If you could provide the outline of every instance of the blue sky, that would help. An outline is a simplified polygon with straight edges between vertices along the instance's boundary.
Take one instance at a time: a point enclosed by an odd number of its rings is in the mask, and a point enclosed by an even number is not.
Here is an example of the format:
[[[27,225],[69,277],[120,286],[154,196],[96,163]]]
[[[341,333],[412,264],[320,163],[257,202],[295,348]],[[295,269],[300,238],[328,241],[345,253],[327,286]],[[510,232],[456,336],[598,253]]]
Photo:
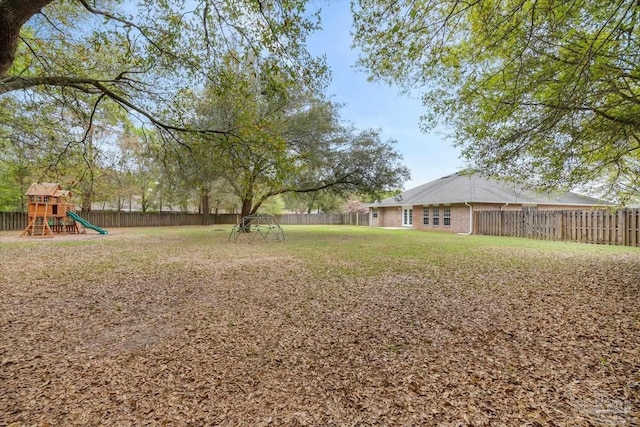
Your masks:
[[[357,58],[357,52],[351,49],[351,17],[348,0],[330,0],[310,3],[322,9],[322,24],[323,30],[313,35],[309,41],[309,49],[313,55],[326,55],[328,64],[332,69],[333,81],[328,90],[328,94],[337,103],[345,104],[341,111],[341,117],[345,120],[351,122],[359,129],[373,128],[381,130],[382,140],[393,139],[397,141],[397,148],[404,158],[404,163],[411,169],[411,180],[404,184],[405,189],[411,188],[454,172],[464,167],[465,162],[459,158],[459,150],[453,147],[442,132],[433,132],[426,134],[420,131],[419,119],[424,110],[418,93],[413,96],[401,96],[397,88],[378,83],[368,82],[365,72],[356,70],[354,66]]]

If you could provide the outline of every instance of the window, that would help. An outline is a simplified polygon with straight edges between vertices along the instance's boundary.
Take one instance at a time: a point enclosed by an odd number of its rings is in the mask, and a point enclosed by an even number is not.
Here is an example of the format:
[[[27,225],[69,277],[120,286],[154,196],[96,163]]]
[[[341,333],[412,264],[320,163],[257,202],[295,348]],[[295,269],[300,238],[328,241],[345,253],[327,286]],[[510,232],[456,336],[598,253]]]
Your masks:
[[[429,208],[430,207],[427,206],[423,207],[423,225],[429,225]]]
[[[432,225],[435,226],[439,226],[439,206],[434,206],[433,209],[433,220]]]
[[[378,218],[378,212],[379,211],[375,210],[373,211],[372,212],[372,217],[374,218]]]
[[[443,217],[443,225],[446,226],[450,226],[451,224],[451,210],[450,206],[444,206]]]
[[[522,207],[522,211],[526,213],[538,212],[536,211],[538,210],[536,205],[523,205]]]

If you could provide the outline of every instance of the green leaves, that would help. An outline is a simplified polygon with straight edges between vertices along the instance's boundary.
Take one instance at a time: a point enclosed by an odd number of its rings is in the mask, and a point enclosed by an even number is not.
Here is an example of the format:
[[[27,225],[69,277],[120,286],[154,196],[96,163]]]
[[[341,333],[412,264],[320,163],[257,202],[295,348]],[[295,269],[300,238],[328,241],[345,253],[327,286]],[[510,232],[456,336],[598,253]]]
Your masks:
[[[387,8],[385,2],[361,1],[354,16],[355,44],[363,49],[359,64],[374,78],[399,85],[406,90],[423,90],[426,110],[424,126],[426,130],[442,121],[452,127],[454,140],[469,160],[486,173],[524,178],[541,187],[572,186],[625,173],[627,159],[638,157],[640,129],[640,31],[637,24],[638,8],[635,1],[608,1],[595,3],[584,0],[568,2],[550,0],[461,2],[426,0],[422,2],[396,2],[394,8]],[[615,190],[616,183],[610,181],[609,190]]]
[[[0,56],[0,61],[13,61],[9,64],[0,64],[2,70],[12,67],[6,79],[0,80],[0,94],[20,90],[39,91],[43,88],[64,87],[71,93],[86,93],[102,95],[141,121],[174,133],[171,139],[178,140],[176,132],[195,131],[187,126],[187,110],[173,100],[184,87],[202,87],[217,80],[210,72],[221,65],[226,52],[236,49],[251,54],[255,57],[270,56],[274,70],[313,90],[319,90],[326,85],[327,69],[323,59],[312,58],[306,50],[305,37],[318,27],[317,17],[306,14],[303,1],[271,2],[239,1],[205,1],[195,4],[181,0],[141,1],[135,6],[116,1],[99,4],[74,2],[29,0],[25,9],[10,2],[0,2],[8,17],[27,9],[32,17],[20,32],[22,43],[17,49],[15,60],[10,55]],[[0,34],[14,32],[11,37],[18,38],[16,27],[0,28]],[[49,3],[38,15],[39,6]]]

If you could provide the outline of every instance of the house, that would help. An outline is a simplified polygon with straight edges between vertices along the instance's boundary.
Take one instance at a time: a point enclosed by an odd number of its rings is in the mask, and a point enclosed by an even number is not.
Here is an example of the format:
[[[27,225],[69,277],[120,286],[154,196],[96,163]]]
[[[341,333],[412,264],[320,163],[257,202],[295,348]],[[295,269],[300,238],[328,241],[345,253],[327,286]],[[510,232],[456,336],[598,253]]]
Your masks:
[[[473,212],[488,210],[522,210],[526,211],[549,210],[580,210],[613,205],[612,203],[570,192],[537,193],[520,187],[513,183],[487,178],[464,170],[408,190],[396,196],[369,205],[370,225],[384,227],[407,227],[425,230],[436,230],[460,233],[473,233]]]

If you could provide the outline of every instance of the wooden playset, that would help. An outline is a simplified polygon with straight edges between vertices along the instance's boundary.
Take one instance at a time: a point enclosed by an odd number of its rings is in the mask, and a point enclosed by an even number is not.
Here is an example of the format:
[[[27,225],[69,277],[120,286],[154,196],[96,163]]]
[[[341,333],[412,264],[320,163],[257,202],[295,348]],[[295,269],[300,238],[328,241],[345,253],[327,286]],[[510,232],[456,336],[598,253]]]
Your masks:
[[[60,184],[54,183],[34,183],[30,187],[26,194],[28,201],[28,225],[20,236],[49,237],[53,237],[53,233],[86,233],[85,226],[93,229],[102,234],[107,234],[106,230],[103,230],[87,222],[75,214],[75,205],[72,201],[72,193],[68,190],[63,190]]]

